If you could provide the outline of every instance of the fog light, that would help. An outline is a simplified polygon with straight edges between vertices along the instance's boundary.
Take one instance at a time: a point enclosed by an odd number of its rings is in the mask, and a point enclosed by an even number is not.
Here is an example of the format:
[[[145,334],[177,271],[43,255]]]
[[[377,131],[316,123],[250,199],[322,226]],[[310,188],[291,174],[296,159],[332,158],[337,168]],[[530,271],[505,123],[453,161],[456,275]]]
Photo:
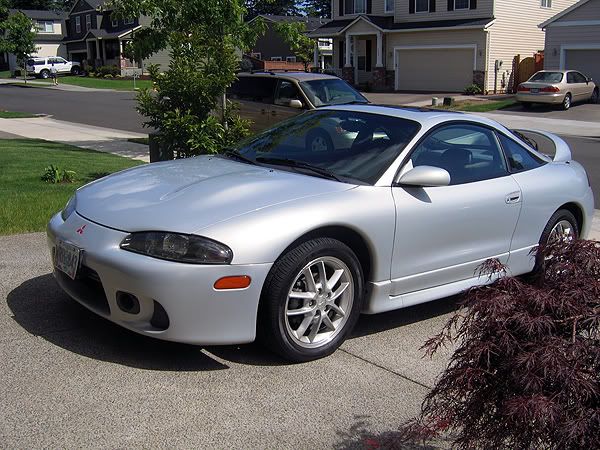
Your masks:
[[[225,277],[221,278],[215,282],[214,287],[217,290],[242,289],[246,288],[250,285],[251,281],[251,277],[243,275],[245,276],[233,276]]]

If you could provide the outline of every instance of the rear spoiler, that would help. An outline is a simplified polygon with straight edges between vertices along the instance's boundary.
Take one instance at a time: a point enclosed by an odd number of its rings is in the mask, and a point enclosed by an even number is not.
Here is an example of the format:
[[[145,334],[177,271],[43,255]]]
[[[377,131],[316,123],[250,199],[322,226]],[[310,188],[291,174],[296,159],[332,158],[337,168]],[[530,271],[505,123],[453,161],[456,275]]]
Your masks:
[[[554,155],[551,159],[555,162],[564,162],[572,160],[572,154],[569,146],[563,139],[556,135],[545,131],[537,130],[513,130],[516,132],[523,135],[527,138],[526,142],[532,146],[537,152],[547,156],[539,147],[539,146],[535,140],[536,137],[541,137],[542,141],[550,141],[553,145]]]

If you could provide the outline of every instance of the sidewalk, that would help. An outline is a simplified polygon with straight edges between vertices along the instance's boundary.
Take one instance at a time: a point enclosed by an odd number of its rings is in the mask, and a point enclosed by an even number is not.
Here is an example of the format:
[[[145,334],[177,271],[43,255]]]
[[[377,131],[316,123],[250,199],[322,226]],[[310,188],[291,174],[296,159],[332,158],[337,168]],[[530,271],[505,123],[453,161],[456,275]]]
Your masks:
[[[600,124],[595,122],[591,122],[571,120],[556,119],[499,113],[470,113],[488,118],[496,121],[502,124],[508,128],[529,129],[545,131],[561,135],[580,137],[600,137]]]
[[[128,142],[128,139],[147,137],[146,134],[137,133],[73,123],[46,117],[42,118],[8,119],[0,119],[0,132],[32,139],[43,139],[114,154],[142,161],[149,162],[149,153],[148,146],[136,143]]]

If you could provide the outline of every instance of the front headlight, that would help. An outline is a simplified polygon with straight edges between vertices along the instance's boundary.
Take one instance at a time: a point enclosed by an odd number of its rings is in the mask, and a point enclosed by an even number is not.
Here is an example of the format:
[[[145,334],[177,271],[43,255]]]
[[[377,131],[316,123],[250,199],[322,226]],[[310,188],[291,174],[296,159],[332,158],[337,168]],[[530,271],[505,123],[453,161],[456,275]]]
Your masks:
[[[232,261],[233,253],[231,249],[223,244],[204,237],[176,233],[162,232],[138,232],[130,234],[121,242],[120,247],[125,250],[161,259],[185,263],[202,264],[228,264]]]
[[[65,221],[66,221],[71,214],[76,210],[76,195],[74,194],[69,200],[66,205],[65,207],[61,212],[61,216],[64,222]]]

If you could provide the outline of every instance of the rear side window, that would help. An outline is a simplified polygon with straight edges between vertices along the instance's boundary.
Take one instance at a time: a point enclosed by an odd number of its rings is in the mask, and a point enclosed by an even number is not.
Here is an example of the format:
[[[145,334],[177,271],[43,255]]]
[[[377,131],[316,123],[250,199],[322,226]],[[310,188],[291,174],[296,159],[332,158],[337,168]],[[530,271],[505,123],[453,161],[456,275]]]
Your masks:
[[[263,77],[241,77],[228,89],[228,94],[234,99],[258,102],[263,103],[273,103],[274,92],[275,88],[276,80],[274,79]]]
[[[519,144],[505,136],[500,134],[498,137],[507,157],[511,172],[521,172],[533,169],[539,167],[545,163]]]

